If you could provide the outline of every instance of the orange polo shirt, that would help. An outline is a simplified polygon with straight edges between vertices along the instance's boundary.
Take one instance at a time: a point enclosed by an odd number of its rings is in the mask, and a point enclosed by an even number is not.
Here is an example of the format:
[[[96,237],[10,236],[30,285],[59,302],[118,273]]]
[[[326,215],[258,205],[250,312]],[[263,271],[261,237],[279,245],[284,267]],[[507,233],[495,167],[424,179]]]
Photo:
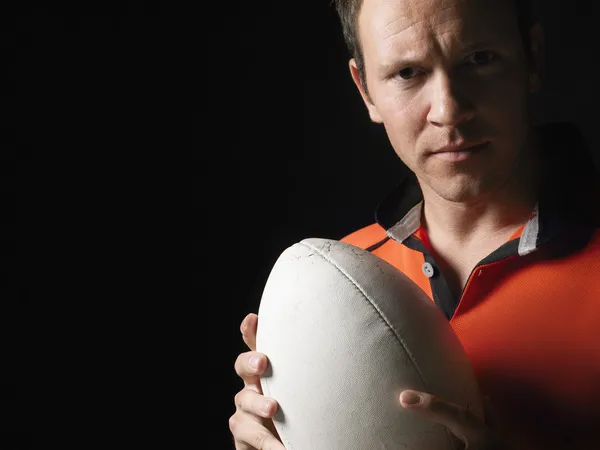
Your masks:
[[[490,396],[500,421],[514,438],[518,449],[600,449],[600,229],[597,223],[575,216],[573,211],[562,211],[552,203],[555,193],[541,197],[534,214],[505,244],[479,262],[472,272],[459,298],[453,297],[431,252],[426,234],[421,226],[422,197],[414,176],[410,175],[377,209],[376,222],[345,237],[343,241],[368,250],[395,266],[420,286],[445,315],[462,343],[471,362],[483,393]],[[588,207],[600,208],[600,201]],[[571,142],[567,135],[561,142]]]

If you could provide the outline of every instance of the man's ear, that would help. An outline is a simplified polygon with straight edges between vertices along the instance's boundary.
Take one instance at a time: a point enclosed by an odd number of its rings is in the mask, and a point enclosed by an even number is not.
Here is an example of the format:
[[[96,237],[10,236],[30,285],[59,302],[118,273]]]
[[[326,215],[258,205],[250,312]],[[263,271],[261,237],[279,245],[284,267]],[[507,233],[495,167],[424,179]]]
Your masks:
[[[366,91],[365,86],[364,87],[354,58],[349,61],[349,66],[352,78],[359,91],[364,102],[367,107],[370,117],[373,122],[379,123],[383,123],[381,116],[380,116],[376,106],[373,104],[369,95]]]
[[[545,74],[545,38],[542,26],[538,22],[531,27],[529,32],[530,42],[530,47],[529,51],[531,60],[530,63],[529,83],[530,93],[537,93],[541,88]]]

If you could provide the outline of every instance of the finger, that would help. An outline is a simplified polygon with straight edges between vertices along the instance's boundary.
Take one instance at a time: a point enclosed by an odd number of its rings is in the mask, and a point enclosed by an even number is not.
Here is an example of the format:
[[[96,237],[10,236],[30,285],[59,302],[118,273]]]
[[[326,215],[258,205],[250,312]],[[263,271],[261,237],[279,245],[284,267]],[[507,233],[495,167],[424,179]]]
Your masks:
[[[401,393],[400,399],[402,406],[407,409],[412,410],[434,421],[443,425],[447,428],[458,438],[462,440],[464,444],[474,445],[474,443],[484,441],[487,437],[487,428],[484,423],[467,408],[462,407],[453,403],[445,401],[436,396],[422,392],[406,390]]]
[[[249,414],[244,413],[236,409],[236,413],[230,417],[229,422],[229,427],[233,437],[235,448],[237,450],[253,450],[256,448],[251,446],[246,442],[242,442],[240,435],[239,436],[240,425],[245,422],[253,422],[261,424],[261,420],[257,417]]]
[[[252,414],[264,418],[272,418],[278,409],[278,403],[273,399],[265,396],[251,389],[243,389],[234,397],[236,408],[246,413]]]
[[[256,352],[246,352],[241,354],[237,357],[234,365],[236,373],[242,378],[246,387],[250,387],[253,386],[258,392],[262,392],[260,384],[260,376],[266,369],[268,364],[267,357],[263,354]]]
[[[256,336],[258,320],[258,316],[253,313],[249,313],[244,319],[241,324],[240,329],[242,333],[242,337],[247,346],[253,351],[257,350],[256,349]]]
[[[230,418],[229,423],[230,429],[234,437],[234,440],[237,450],[250,450],[254,449],[261,450],[286,450],[281,442],[263,426],[255,421],[249,420],[242,415],[236,413]]]

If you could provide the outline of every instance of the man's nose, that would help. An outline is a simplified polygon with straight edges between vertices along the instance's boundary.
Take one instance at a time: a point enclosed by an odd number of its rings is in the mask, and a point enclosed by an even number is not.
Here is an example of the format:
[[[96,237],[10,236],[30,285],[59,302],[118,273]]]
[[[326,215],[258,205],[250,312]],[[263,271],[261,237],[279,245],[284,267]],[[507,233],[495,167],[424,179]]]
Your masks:
[[[454,81],[446,74],[439,74],[430,80],[429,92],[430,100],[430,106],[427,118],[431,124],[438,127],[451,126],[455,126],[463,122],[471,120],[474,116],[475,110],[472,103],[465,94],[463,86],[462,90],[458,82]]]

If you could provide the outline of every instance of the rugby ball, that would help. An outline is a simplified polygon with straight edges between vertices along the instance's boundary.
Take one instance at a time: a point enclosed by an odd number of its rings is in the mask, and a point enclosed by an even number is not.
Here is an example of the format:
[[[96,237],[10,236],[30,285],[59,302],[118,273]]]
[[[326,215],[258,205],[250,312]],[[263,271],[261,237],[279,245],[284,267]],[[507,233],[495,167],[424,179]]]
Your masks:
[[[386,261],[360,248],[335,240],[311,238],[303,240],[284,250],[275,263],[265,284],[258,310],[257,350],[267,355],[270,366],[260,379],[264,394],[278,401],[279,409],[273,421],[286,450],[453,450],[461,448],[461,443],[445,427],[403,408],[398,400],[401,391],[408,388],[431,393],[469,409],[483,419],[483,409],[478,384],[463,348],[448,322],[431,299],[411,280]]]

